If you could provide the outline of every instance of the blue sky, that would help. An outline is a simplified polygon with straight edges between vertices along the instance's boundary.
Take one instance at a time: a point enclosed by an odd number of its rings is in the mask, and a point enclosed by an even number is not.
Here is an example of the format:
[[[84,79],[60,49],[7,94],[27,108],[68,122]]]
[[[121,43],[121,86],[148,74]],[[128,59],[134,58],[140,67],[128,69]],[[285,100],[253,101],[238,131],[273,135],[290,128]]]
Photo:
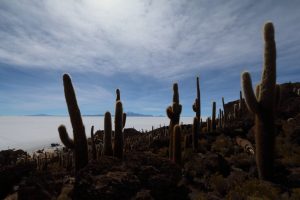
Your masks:
[[[240,75],[242,71],[250,71],[254,84],[260,80],[263,54],[262,28],[265,21],[272,21],[275,25],[277,49],[277,81],[281,83],[290,81],[294,82],[299,81],[300,69],[300,41],[299,37],[300,27],[300,0],[274,1],[242,1],[238,0],[220,1],[199,0],[195,1],[159,0],[148,1],[98,0],[42,0],[21,1],[13,0],[1,0],[0,5],[0,115],[28,115],[41,113],[59,115],[67,115],[67,110],[63,94],[62,73],[71,74],[82,114],[102,114],[108,110],[114,113],[115,89],[119,87],[125,111],[157,115],[165,115],[165,109],[172,101],[172,83],[178,82],[181,103],[183,107],[182,116],[193,116],[192,107],[196,93],[195,84],[195,76],[200,76],[202,115],[207,116],[211,114],[211,102],[216,100],[218,108],[221,104],[221,97],[224,96],[226,101],[238,99],[240,87]]]

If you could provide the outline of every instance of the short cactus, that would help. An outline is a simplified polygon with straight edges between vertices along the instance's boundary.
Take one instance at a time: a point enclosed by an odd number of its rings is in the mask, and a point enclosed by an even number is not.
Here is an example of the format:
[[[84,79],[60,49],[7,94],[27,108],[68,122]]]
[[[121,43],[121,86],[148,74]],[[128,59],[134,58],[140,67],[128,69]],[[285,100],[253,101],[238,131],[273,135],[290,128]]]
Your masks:
[[[265,42],[264,57],[264,64],[261,82],[256,89],[256,97],[254,94],[252,87],[251,75],[247,72],[242,73],[242,85],[247,107],[251,112],[255,114],[255,128],[256,154],[256,162],[258,169],[260,179],[271,180],[273,174],[274,152],[275,130],[275,118],[276,100],[276,96],[280,96],[277,94],[279,91],[278,87],[276,87],[276,46],[274,38],[274,29],[273,24],[269,22],[265,24],[264,29],[264,38]]]
[[[88,162],[88,152],[87,141],[86,137],[85,130],[81,116],[80,110],[78,106],[75,93],[70,76],[68,74],[64,74],[63,76],[64,90],[66,101],[71,122],[73,129],[73,134],[74,140],[70,139],[66,130],[65,126],[61,125],[58,129],[61,140],[66,147],[72,149],[73,149],[75,160],[75,170],[77,171],[84,167],[85,167]]]
[[[113,156],[112,141],[112,127],[111,116],[110,112],[106,112],[104,118],[104,144],[103,155],[109,156]]]
[[[176,124],[179,124],[180,116],[182,109],[181,103],[180,105],[179,102],[178,84],[174,83],[173,86],[173,101],[172,106],[169,106],[166,110],[167,115],[170,120],[169,131],[170,142],[169,147],[169,159],[172,159],[173,153],[173,129]]]

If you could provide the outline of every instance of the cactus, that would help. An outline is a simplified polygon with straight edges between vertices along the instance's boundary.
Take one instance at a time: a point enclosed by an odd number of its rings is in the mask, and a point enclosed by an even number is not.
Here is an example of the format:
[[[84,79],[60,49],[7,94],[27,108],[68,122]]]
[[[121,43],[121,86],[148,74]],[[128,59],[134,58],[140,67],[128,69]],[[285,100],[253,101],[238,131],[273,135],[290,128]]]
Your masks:
[[[72,149],[73,149],[75,160],[75,170],[76,172],[87,165],[88,161],[88,151],[87,142],[84,125],[83,124],[80,111],[77,102],[75,93],[70,76],[68,74],[64,74],[63,77],[64,89],[65,97],[72,126],[73,130],[73,136],[74,140],[70,139],[67,132],[67,131],[64,125],[59,126],[58,130],[61,140],[66,147]]]
[[[120,99],[120,90],[118,89],[116,89],[116,101],[119,101]]]
[[[211,130],[211,120],[209,116],[206,121],[207,129],[208,134]]]
[[[114,156],[122,160],[123,156],[124,138],[123,127],[124,129],[126,119],[126,115],[124,115],[123,110],[122,102],[121,101],[117,101],[116,103],[115,116],[115,128],[114,147]]]
[[[196,98],[194,103],[193,106],[193,111],[196,112],[196,116],[200,124],[201,107],[200,102],[201,104],[200,99],[200,90],[199,81],[199,77],[197,77],[197,82],[196,80],[197,86],[197,98]]]
[[[181,130],[180,125],[176,124],[174,127],[173,140],[173,156],[172,160],[177,164],[181,164]]]
[[[97,159],[96,152],[95,140],[94,135],[94,126],[92,126],[91,129],[91,141],[92,155],[92,159],[95,160]]]
[[[223,110],[219,109],[219,116],[218,121],[219,127],[221,130],[222,126],[222,111]]]
[[[174,82],[173,86],[173,101],[172,106],[169,106],[166,110],[167,115],[170,120],[169,131],[170,142],[169,147],[169,159],[172,159],[173,153],[173,130],[175,125],[178,124],[179,124],[180,116],[182,109],[181,103],[180,105],[179,102],[178,84]]]
[[[226,109],[225,108],[225,104],[224,97],[222,97],[222,101],[224,116],[224,118],[223,123],[225,127],[226,122],[228,118],[228,113]]]
[[[105,114],[104,121],[104,144],[103,155],[109,156],[113,156],[112,141],[111,134],[112,136],[112,127],[111,116],[110,112],[106,112]]]
[[[211,130],[214,131],[216,130],[216,102],[213,102],[212,109],[212,115],[211,126]]]
[[[265,42],[264,53],[264,64],[261,82],[256,89],[256,97],[253,91],[251,77],[247,71],[242,74],[242,85],[247,107],[251,112],[255,114],[255,127],[256,157],[256,162],[259,174],[259,178],[266,180],[271,180],[273,174],[274,152],[275,130],[275,123],[274,125],[276,104],[278,105],[279,99],[279,87],[276,87],[276,46],[274,38],[274,29],[273,24],[269,22],[265,24],[264,29],[264,38]]]
[[[200,96],[200,89],[199,82],[199,78],[198,76],[196,81],[197,89],[197,97],[193,105],[193,111],[196,112],[196,117],[194,118],[193,125],[192,133],[193,145],[193,150],[196,151],[194,150],[198,149],[198,142],[200,134],[200,123],[201,113]]]
[[[192,146],[194,151],[196,151],[198,148],[199,132],[200,128],[200,124],[197,117],[194,117],[192,129]]]

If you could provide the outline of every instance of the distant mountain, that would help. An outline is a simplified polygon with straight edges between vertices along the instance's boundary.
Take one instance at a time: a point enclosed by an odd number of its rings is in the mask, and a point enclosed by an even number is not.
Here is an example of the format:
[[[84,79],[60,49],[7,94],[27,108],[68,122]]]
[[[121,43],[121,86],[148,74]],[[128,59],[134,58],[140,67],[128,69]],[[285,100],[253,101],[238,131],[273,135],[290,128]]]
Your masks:
[[[127,113],[126,111],[126,115],[129,116],[142,117],[153,117],[153,115],[149,115],[145,114],[136,113],[128,111]]]
[[[137,113],[129,111],[130,112],[126,112],[127,116],[136,117],[153,117],[153,115],[149,115],[145,114]],[[104,114],[84,114],[81,116],[86,117],[91,117],[104,116]],[[25,115],[28,116],[41,116],[39,117],[46,116],[56,116],[56,115],[40,114],[34,114],[32,115]],[[67,114],[66,116],[68,116]],[[114,116],[113,114],[112,116]]]

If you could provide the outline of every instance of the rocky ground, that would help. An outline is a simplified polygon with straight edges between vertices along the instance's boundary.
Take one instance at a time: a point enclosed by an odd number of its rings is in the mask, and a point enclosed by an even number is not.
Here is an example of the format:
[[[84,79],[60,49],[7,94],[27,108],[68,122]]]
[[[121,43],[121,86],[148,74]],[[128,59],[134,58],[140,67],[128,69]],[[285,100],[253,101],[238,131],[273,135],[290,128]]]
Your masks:
[[[245,110],[241,116],[233,118],[223,127],[218,127],[216,131],[207,131],[206,123],[203,121],[201,136],[198,143],[198,149],[193,150],[189,138],[191,131],[191,125],[182,125],[182,164],[176,164],[168,159],[168,142],[167,127],[162,127],[147,133],[141,133],[132,129],[125,129],[125,154],[123,160],[108,156],[97,155],[96,159],[90,159],[90,163],[75,176],[71,152],[65,151],[50,155],[42,152],[40,157],[34,159],[22,150],[8,150],[0,152],[0,198],[11,199],[154,199],[244,199],[300,199],[300,96],[294,88],[300,88],[300,83],[287,83],[281,85],[281,104],[278,110],[276,123],[277,127],[275,169],[274,180],[270,182],[259,180],[255,160],[255,145],[253,127],[253,116]],[[253,146],[253,152],[247,148],[242,147],[237,143],[238,138],[247,139]],[[103,132],[99,131],[96,136],[100,150]],[[224,106],[232,113],[235,102],[230,102]]]

